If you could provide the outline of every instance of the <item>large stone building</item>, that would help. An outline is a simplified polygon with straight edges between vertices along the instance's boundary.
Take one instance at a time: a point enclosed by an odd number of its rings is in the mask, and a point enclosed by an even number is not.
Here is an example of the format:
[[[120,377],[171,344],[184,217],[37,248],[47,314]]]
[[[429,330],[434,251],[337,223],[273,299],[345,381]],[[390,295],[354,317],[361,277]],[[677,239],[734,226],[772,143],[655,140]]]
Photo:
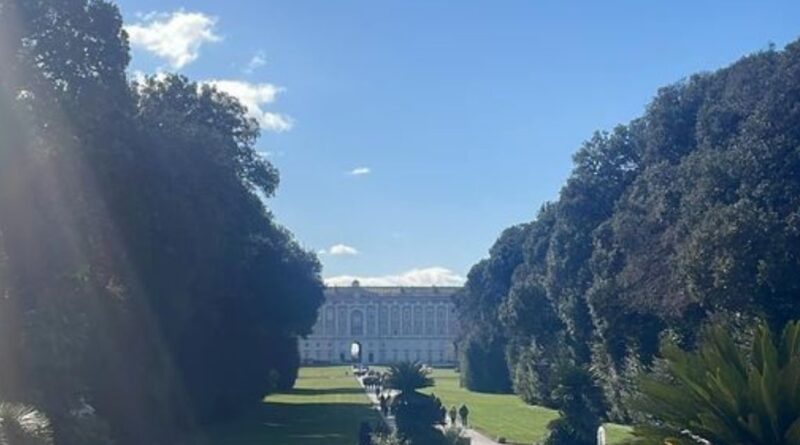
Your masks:
[[[389,363],[407,360],[433,364],[450,364],[456,361],[455,339],[456,331],[456,318],[452,296],[461,288],[453,287],[362,287],[355,281],[351,287],[330,287],[325,290],[325,301],[320,309],[318,318],[311,335],[299,341],[301,360],[305,363],[350,363],[354,361],[351,351],[359,350],[361,362],[365,364]]]

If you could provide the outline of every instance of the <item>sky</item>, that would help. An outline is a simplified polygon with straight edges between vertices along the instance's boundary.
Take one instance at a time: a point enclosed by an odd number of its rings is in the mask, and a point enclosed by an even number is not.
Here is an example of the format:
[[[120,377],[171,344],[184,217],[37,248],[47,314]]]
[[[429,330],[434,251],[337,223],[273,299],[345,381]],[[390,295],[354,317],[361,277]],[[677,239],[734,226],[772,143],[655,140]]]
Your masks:
[[[555,199],[571,170],[571,156],[596,130],[609,130],[642,114],[659,87],[674,83],[694,73],[722,67],[774,43],[779,48],[800,37],[800,2],[678,1],[569,1],[319,0],[119,0],[132,48],[131,76],[176,71],[200,82],[210,83],[240,99],[263,128],[257,149],[281,170],[281,183],[276,196],[265,203],[280,223],[288,227],[305,248],[318,252],[328,284],[346,285],[356,278],[364,285],[459,285],[505,227],[532,220],[543,203]]]

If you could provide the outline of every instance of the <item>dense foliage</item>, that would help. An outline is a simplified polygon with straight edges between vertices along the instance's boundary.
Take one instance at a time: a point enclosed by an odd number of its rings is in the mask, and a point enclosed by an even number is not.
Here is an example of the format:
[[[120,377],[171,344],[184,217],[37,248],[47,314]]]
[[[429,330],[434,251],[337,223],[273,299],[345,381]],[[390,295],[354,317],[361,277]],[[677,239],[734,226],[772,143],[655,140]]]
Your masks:
[[[429,373],[421,363],[405,361],[391,365],[388,370],[384,380],[384,384],[387,388],[399,391],[401,393],[410,393],[425,388],[430,387],[434,385],[434,381],[429,375]]]
[[[446,410],[439,399],[432,395],[422,394],[416,390],[432,386],[435,382],[428,375],[429,371],[420,364],[415,362],[401,362],[390,367],[386,380],[386,387],[400,392],[391,401],[391,409],[395,416],[399,436],[413,445],[433,445],[442,443],[444,438],[438,426],[443,425],[445,421]]]
[[[733,327],[761,317],[775,330],[788,320],[800,318],[800,218],[800,41],[780,51],[771,49],[754,54],[716,72],[699,74],[661,89],[641,117],[610,132],[597,133],[574,155],[574,169],[556,201],[543,206],[533,221],[507,229],[491,249],[489,257],[472,267],[466,288],[457,301],[463,329],[460,346],[465,383],[473,389],[502,388],[509,377],[514,390],[527,401],[561,408],[555,393],[562,379],[561,370],[577,367],[591,373],[593,383],[602,390],[589,402],[608,419],[629,422],[635,415],[628,402],[635,389],[636,376],[653,365],[661,340],[667,336],[683,346],[694,346],[699,328],[713,320]],[[493,357],[504,357],[505,372],[489,371]]]
[[[699,437],[714,444],[790,445],[800,443],[800,322],[793,322],[786,325],[779,338],[774,338],[767,326],[762,325],[757,328],[748,350],[737,345],[737,340],[728,329],[718,326],[711,328],[696,352],[687,352],[674,345],[666,345],[664,351],[665,371],[644,377],[641,382],[642,394],[636,405],[646,416],[646,422],[636,428],[636,433],[650,443],[661,443],[668,439],[672,444],[697,444],[693,437]]]
[[[18,404],[4,403],[0,403],[0,445],[53,445],[53,439],[49,420],[45,415],[31,407]]]
[[[0,399],[30,404],[49,416],[58,444],[175,443],[176,430],[232,416],[270,391],[293,384],[298,363],[296,339],[310,329],[323,296],[317,257],[299,247],[288,231],[277,225],[261,199],[271,197],[278,184],[277,170],[253,149],[260,129],[233,97],[174,75],[130,85],[125,72],[129,59],[127,40],[117,8],[103,0],[0,0],[0,301]]]

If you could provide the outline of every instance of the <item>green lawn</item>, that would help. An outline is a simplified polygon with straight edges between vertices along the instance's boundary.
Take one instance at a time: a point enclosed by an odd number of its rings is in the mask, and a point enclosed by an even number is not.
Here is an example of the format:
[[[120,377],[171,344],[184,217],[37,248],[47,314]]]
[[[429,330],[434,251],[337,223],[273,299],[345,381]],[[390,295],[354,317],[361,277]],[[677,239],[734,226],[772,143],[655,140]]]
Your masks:
[[[266,398],[261,409],[244,418],[222,426],[210,432],[206,442],[211,445],[352,445],[357,443],[357,435],[360,422],[366,420],[374,424],[379,418],[377,411],[371,409],[366,396],[346,367],[309,367],[301,369],[295,389],[286,393],[272,395]]]
[[[491,438],[505,437],[509,443],[530,444],[541,441],[547,436],[547,424],[559,416],[556,411],[542,407],[527,405],[514,394],[492,394],[471,392],[459,386],[459,376],[453,369],[435,369],[432,375],[435,381],[435,386],[424,391],[428,393],[435,393],[448,408],[453,405],[457,407],[464,403],[470,408],[470,425]],[[607,424],[607,437],[611,444],[620,443],[628,436],[630,428],[621,425]]]
[[[357,441],[357,433],[360,422],[366,420],[374,423],[379,419],[378,413],[369,406],[368,399],[351,374],[348,367],[301,367],[295,390],[269,396],[258,410],[239,420],[217,427],[193,443],[208,445],[354,445]],[[436,386],[425,391],[435,393],[447,407],[466,403],[471,410],[470,418],[472,426],[492,438],[503,436],[511,443],[530,444],[543,440],[547,433],[546,424],[558,416],[556,411],[526,404],[514,395],[474,393],[459,387],[458,375],[454,370],[436,369],[433,374]],[[629,433],[629,427],[607,424],[609,444],[620,443]]]

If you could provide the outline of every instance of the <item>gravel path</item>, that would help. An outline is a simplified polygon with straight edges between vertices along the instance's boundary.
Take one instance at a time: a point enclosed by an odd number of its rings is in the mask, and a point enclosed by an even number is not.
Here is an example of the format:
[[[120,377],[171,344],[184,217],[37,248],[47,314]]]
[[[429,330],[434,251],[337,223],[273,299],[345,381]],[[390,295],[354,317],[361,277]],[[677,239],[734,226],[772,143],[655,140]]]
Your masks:
[[[470,445],[499,445],[499,443],[489,438],[476,430],[469,428],[463,428],[462,430],[464,435],[470,438]],[[374,408],[380,413],[380,404],[378,396],[372,390],[368,390],[364,385],[361,379],[357,378],[359,383],[365,391]],[[396,432],[396,422],[393,415],[388,415],[384,416],[382,412],[381,414],[386,424],[392,432]],[[384,396],[391,397],[395,396],[397,391],[389,390],[383,392]],[[447,421],[449,425],[449,419]]]

